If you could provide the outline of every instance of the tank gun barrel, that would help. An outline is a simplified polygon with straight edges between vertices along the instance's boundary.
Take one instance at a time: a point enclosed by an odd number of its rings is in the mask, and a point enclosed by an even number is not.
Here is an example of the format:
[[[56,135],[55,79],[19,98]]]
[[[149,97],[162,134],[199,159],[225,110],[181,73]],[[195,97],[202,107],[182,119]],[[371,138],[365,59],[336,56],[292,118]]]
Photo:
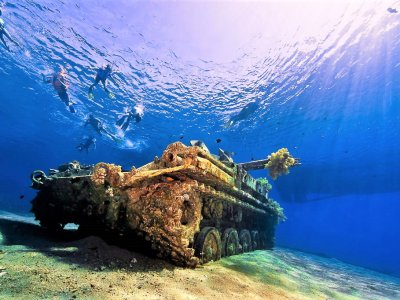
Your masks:
[[[259,160],[243,163],[239,163],[238,166],[243,169],[247,171],[252,170],[256,170],[265,169],[265,165],[271,160],[268,158],[260,160]],[[299,158],[295,158],[295,166],[301,165],[300,160]]]

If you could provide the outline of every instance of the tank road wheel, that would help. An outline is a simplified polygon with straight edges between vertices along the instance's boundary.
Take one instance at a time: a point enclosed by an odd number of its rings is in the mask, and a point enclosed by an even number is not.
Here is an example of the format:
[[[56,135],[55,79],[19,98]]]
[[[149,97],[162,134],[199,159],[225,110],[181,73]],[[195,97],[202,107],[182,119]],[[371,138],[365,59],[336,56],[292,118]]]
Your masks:
[[[266,249],[265,233],[262,231],[260,231],[259,234],[259,239],[260,243],[259,248],[262,249]]]
[[[204,227],[200,232],[197,237],[195,243],[195,255],[200,258],[200,263],[204,264],[211,261],[218,261],[221,257],[221,240],[219,232],[216,228],[212,227]]]
[[[223,254],[224,256],[228,256],[235,255],[239,253],[239,239],[237,231],[233,228],[228,228],[224,230],[223,239]]]
[[[267,232],[263,231],[261,231],[260,234],[260,248],[263,249],[272,249],[274,244],[274,240],[272,236],[272,239],[268,234],[267,236]]]
[[[258,231],[254,230],[255,231],[251,231],[252,245],[252,250],[256,250],[261,249],[260,241],[260,237]]]
[[[243,229],[245,230],[241,230],[240,233],[239,237],[240,243],[242,247],[242,252],[248,252],[252,251],[252,247],[251,236],[249,230]]]

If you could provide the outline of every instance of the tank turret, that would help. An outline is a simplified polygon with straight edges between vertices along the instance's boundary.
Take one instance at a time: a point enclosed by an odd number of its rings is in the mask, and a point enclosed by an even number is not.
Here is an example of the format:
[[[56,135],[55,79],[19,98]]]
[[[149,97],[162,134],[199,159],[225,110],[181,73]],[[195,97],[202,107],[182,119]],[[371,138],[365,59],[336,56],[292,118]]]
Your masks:
[[[159,158],[141,167],[125,171],[119,166],[113,164],[99,163],[93,166],[82,166],[76,161],[51,170],[48,176],[42,171],[35,171],[32,175],[32,186],[40,191],[32,202],[32,211],[43,227],[54,230],[60,230],[68,223],[78,224],[80,229],[93,234],[110,234],[117,235],[130,244],[143,245],[158,257],[166,259],[178,265],[192,267],[198,264],[218,260],[222,256],[228,256],[259,249],[271,249],[274,244],[275,227],[284,216],[280,205],[267,197],[271,185],[265,180],[256,180],[246,171],[262,167],[273,171],[273,176],[277,176],[279,172],[287,173],[289,167],[299,164],[286,150],[274,153],[265,160],[239,164],[234,163],[226,151],[216,157],[197,141],[197,145],[188,147],[179,142],[170,144]]]

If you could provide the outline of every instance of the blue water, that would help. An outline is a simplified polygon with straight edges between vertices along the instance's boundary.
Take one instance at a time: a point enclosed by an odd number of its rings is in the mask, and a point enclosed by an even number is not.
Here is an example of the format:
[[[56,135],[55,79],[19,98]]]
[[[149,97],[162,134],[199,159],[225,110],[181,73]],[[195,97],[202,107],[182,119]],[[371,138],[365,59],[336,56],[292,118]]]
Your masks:
[[[220,147],[235,152],[235,161],[239,162],[262,158],[281,147],[287,147],[294,156],[301,158],[302,165],[274,182],[272,195],[285,209],[288,220],[278,227],[277,244],[334,257],[344,261],[400,276],[400,30],[400,14],[389,13],[386,8],[399,6],[398,2],[338,3],[319,4],[315,3],[142,2],[124,1],[56,1],[20,0],[3,3],[3,16],[8,32],[22,45],[21,49],[9,43],[12,54],[0,47],[0,167],[0,210],[27,214],[34,191],[29,188],[31,171],[38,169],[46,170],[75,159],[87,164],[102,161],[118,163],[126,167],[142,165],[161,153],[169,143],[182,139],[185,144],[192,139],[204,140],[213,153]],[[59,99],[52,87],[41,82],[41,73],[50,74],[59,63],[66,66],[71,84],[70,93],[76,104],[77,114],[71,114]],[[99,85],[95,90],[95,100],[90,100],[85,96],[95,74],[90,68],[110,61],[120,69],[108,87],[117,95],[115,100],[109,99]],[[123,137],[114,125],[120,112],[139,104],[144,106],[144,117],[140,123],[132,124]],[[104,121],[108,130],[123,139],[117,143],[82,126],[89,112]],[[251,101],[256,101],[259,107],[245,119],[228,128],[225,124]],[[97,137],[97,148],[86,154],[75,149],[86,134]],[[252,175],[265,177],[266,173],[258,170]]]

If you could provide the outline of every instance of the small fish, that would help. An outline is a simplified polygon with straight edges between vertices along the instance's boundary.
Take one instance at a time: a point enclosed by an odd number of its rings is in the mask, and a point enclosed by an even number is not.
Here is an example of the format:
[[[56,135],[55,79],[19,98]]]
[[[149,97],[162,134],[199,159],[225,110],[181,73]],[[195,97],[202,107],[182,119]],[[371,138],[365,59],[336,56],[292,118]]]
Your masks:
[[[22,199],[26,196],[24,195],[20,195],[19,198]]]
[[[219,143],[222,141],[219,137],[217,140],[216,138],[216,142]]]
[[[185,137],[183,136],[184,135],[180,136],[180,140],[181,140]]]

